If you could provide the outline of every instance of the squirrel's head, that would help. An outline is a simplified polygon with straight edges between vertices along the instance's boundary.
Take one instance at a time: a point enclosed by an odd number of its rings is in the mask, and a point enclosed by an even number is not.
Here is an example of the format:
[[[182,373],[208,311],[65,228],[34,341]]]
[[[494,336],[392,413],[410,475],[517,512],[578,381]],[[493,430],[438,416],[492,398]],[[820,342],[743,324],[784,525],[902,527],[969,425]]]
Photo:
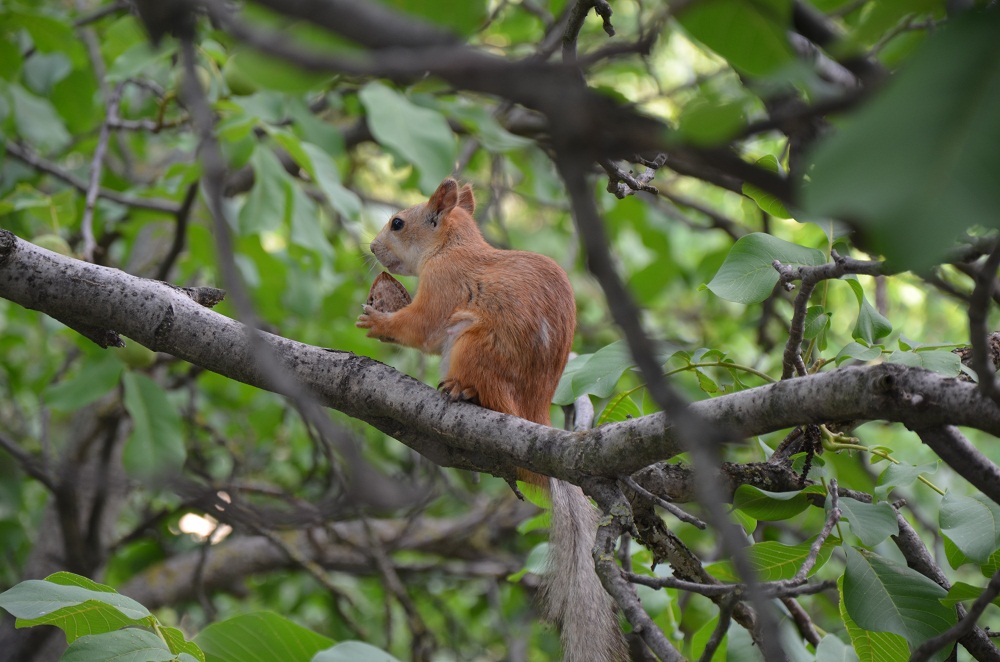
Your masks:
[[[455,179],[447,178],[438,187],[427,202],[399,212],[393,216],[371,243],[371,251],[388,271],[402,275],[419,275],[423,261],[456,235],[469,229],[479,233],[472,216],[476,206],[471,186],[467,184],[460,188]]]

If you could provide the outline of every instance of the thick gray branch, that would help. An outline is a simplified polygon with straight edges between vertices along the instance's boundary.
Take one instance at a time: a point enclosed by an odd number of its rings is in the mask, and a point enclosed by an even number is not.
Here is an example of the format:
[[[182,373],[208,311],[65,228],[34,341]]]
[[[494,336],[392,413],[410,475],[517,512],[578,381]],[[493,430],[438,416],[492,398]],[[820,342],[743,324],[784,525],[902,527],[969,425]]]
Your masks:
[[[651,415],[582,432],[565,432],[463,403],[451,403],[431,388],[376,361],[350,353],[311,346],[271,334],[260,333],[279,360],[325,405],[371,424],[442,465],[509,475],[515,465],[578,484],[586,475],[619,476],[680,454],[681,450],[663,414]],[[154,350],[164,352],[236,380],[265,389],[273,389],[272,381],[262,368],[242,324],[207,309],[166,283],[134,277],[118,270],[82,262],[39,248],[0,230],[0,297],[57,318],[114,330]],[[703,420],[725,425],[744,438],[802,424],[875,419],[900,422],[913,429],[929,429],[945,425],[973,427],[1000,436],[1000,407],[980,394],[975,386],[922,370],[887,364],[846,368],[772,384],[691,404],[692,411]]]

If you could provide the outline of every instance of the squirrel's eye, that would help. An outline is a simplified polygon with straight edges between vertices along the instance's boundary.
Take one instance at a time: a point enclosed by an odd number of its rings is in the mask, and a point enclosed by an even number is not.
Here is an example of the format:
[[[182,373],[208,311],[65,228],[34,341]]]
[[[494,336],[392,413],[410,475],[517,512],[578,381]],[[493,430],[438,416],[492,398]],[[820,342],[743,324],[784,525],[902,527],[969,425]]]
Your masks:
[[[398,231],[402,229],[404,225],[404,221],[400,218],[397,217],[392,219],[391,224],[391,230]]]

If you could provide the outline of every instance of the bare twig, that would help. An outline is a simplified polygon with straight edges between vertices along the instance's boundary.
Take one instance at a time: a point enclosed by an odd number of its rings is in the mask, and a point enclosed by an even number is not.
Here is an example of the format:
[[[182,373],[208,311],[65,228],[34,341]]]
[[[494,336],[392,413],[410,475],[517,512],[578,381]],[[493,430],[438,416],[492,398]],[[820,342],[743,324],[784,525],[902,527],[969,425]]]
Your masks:
[[[674,504],[650,492],[637,483],[629,476],[625,476],[620,479],[628,488],[657,505],[666,510],[680,520],[690,524],[702,530],[707,528],[706,524],[696,517],[686,512]]]
[[[27,149],[9,140],[5,144],[6,153],[39,171],[46,173],[68,184],[79,191],[86,194],[90,188],[87,183]],[[109,189],[99,188],[97,196],[130,207],[149,210],[173,215],[177,214],[180,208],[178,204],[171,201],[152,199],[140,198]]]
[[[793,4],[793,26],[798,33],[828,51],[842,39],[842,32],[832,20],[808,3],[800,0],[796,0]],[[887,72],[882,65],[872,59],[852,56],[839,62],[864,82],[877,82],[886,76]]]
[[[186,232],[191,210],[197,197],[198,182],[190,184],[176,216],[176,226],[173,240],[170,249],[158,268],[155,276],[156,280],[166,280],[173,265],[183,250],[186,238]]]
[[[822,265],[791,267],[782,264],[775,259],[773,265],[779,274],[779,282],[790,289],[793,280],[801,280],[800,290],[793,303],[793,315],[789,331],[789,337],[784,351],[782,379],[787,379],[796,374],[803,376],[807,372],[799,350],[803,339],[806,314],[810,297],[816,285],[823,280],[836,279],[848,274],[871,275],[881,275],[885,273],[884,263],[877,261],[864,261],[841,256],[832,250],[832,261]]]
[[[625,578],[630,582],[657,589],[670,588],[699,594],[714,599],[734,595],[742,597],[746,594],[747,587],[746,583],[704,583],[672,577],[653,577],[631,573],[625,573]],[[786,597],[819,593],[837,585],[835,581],[826,581],[813,584],[802,584],[795,586],[787,581],[781,581],[760,583],[759,587],[761,594],[770,598],[775,597]]]
[[[842,516],[838,503],[839,496],[836,479],[830,479],[829,490],[831,505],[824,527],[811,546],[807,557],[794,577],[788,583],[794,585],[802,584],[806,581],[809,573],[815,565],[823,546]]]
[[[115,13],[128,11],[130,7],[129,3],[123,0],[119,0],[108,5],[95,10],[74,20],[73,27],[82,27],[98,21],[107,16]]]
[[[717,624],[699,659],[699,662],[709,662],[714,657],[715,653],[722,642],[728,631],[732,617],[733,603],[733,599],[726,599],[720,605],[720,611]]]
[[[657,187],[648,184],[656,176],[656,169],[662,165],[666,157],[660,154],[653,167],[647,166],[646,170],[637,176],[618,167],[613,161],[606,159],[600,160],[600,165],[609,175],[607,190],[621,200],[638,191],[643,191],[655,194],[659,193]]]
[[[739,223],[701,202],[674,192],[664,187],[660,187],[658,193],[664,199],[663,206],[671,205],[680,208],[688,208],[708,218],[711,224],[709,227],[720,229],[735,240],[746,234],[747,230]],[[696,226],[692,223],[692,227],[704,228],[704,226]],[[663,210],[669,214],[669,207]]]
[[[999,239],[975,278],[975,287],[969,301],[969,314],[970,341],[972,346],[971,367],[977,374],[979,387],[982,393],[1000,404],[1000,388],[998,388],[988,340],[988,313],[996,281],[997,271],[1000,266],[1000,241]]]
[[[370,521],[366,518],[361,518],[368,538],[368,545],[365,551],[380,574],[387,589],[396,599],[406,614],[412,639],[411,648],[413,659],[419,662],[431,659],[436,645],[435,637],[426,624],[400,578],[377,534],[373,531]],[[392,620],[387,618],[387,624]]]
[[[793,597],[782,597],[781,601],[789,612],[797,628],[804,639],[814,646],[819,646],[821,639],[814,626],[811,617]]]
[[[83,240],[83,258],[91,263],[94,259],[94,253],[96,246],[93,230],[93,221],[94,211],[100,188],[100,183],[104,160],[111,134],[110,129],[110,122],[117,117],[118,109],[126,82],[121,82],[109,97],[105,120],[102,124],[94,154],[91,163],[90,179],[87,189],[85,207],[81,222],[81,229]]]
[[[158,133],[164,129],[182,126],[188,123],[188,118],[182,118],[174,120],[164,121],[161,116],[157,121],[145,119],[136,119],[116,118],[108,123],[110,127],[117,130],[128,131],[141,131],[153,133]]]
[[[563,33],[562,46],[562,58],[565,63],[575,63],[577,59],[577,41],[584,22],[591,8],[602,17],[604,30],[609,36],[614,36],[615,31],[611,23],[612,10],[607,0],[577,0],[570,11],[569,20]]]
[[[27,452],[16,443],[0,432],[0,448],[8,453],[27,474],[41,483],[51,492],[55,492],[57,486],[54,478],[46,468],[41,459]]]

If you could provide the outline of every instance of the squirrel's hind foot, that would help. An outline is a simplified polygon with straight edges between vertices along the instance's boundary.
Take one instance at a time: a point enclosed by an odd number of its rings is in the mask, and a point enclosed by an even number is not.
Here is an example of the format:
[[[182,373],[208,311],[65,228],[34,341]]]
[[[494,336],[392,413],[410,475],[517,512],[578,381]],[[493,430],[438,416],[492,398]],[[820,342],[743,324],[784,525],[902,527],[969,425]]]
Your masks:
[[[467,386],[463,387],[458,381],[453,378],[448,378],[441,382],[438,387],[452,402],[464,401],[479,405],[479,395],[477,389],[472,386]]]

